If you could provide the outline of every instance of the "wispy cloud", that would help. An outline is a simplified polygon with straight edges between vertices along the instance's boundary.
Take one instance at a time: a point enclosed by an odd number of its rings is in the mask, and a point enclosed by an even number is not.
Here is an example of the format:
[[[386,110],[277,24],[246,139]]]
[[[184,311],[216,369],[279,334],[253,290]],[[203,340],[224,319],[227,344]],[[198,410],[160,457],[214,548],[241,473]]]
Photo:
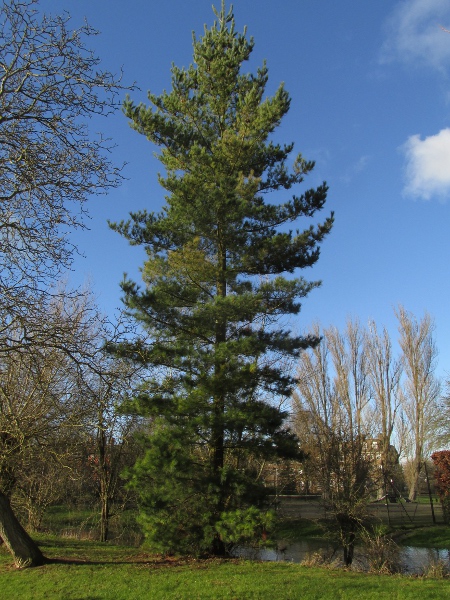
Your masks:
[[[364,170],[369,162],[370,156],[366,155],[362,155],[358,160],[358,161],[350,166],[341,177],[341,180],[345,183],[350,183],[356,175]]]
[[[403,194],[427,200],[436,197],[442,200],[450,198],[450,128],[442,129],[438,134],[421,139],[419,135],[412,135],[402,147],[406,157],[406,165],[405,174],[406,182]]]
[[[450,34],[442,30],[440,26],[450,29],[450,0],[403,0],[397,3],[386,24],[386,38],[382,48],[381,57],[381,62],[390,62],[394,60],[433,67],[440,70],[447,70],[450,66]]]

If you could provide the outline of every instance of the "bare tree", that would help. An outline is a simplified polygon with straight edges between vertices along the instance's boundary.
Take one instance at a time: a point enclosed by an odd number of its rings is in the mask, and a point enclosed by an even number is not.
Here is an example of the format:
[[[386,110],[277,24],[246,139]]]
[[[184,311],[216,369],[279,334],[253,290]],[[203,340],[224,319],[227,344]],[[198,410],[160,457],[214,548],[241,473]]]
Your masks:
[[[117,108],[122,89],[121,77],[100,68],[98,59],[86,45],[86,41],[98,33],[86,23],[75,31],[69,28],[69,15],[49,16],[40,14],[38,0],[5,0],[0,7],[0,355],[14,354],[21,349],[27,352],[33,347],[43,352],[55,348],[74,358],[78,358],[68,326],[60,328],[48,323],[45,317],[55,291],[51,285],[71,262],[75,248],[67,237],[74,228],[85,226],[86,203],[89,196],[106,192],[120,183],[122,171],[110,162],[111,142],[101,136],[93,137],[86,125],[92,116],[109,114]],[[11,510],[7,494],[0,492],[0,535],[10,547],[17,565],[35,565],[43,562],[43,556],[18,523]]]
[[[325,504],[333,517],[332,521],[344,550],[344,560],[347,565],[352,562],[357,535],[366,516],[366,507],[371,491],[370,483],[371,461],[364,448],[364,443],[371,433],[366,414],[368,409],[370,397],[365,365],[364,337],[358,323],[349,322],[344,336],[334,328],[326,330],[320,344],[313,349],[301,355],[298,370],[298,385],[294,400],[298,432],[302,445],[305,440],[311,466],[315,468]],[[312,333],[319,336],[320,330],[316,325]]]
[[[321,485],[328,489],[331,485],[329,479],[330,471],[321,469],[327,462],[330,451],[330,437],[335,429],[338,417],[334,400],[334,389],[330,378],[329,367],[329,351],[326,341],[322,338],[319,344],[308,352],[303,352],[300,358],[297,375],[297,387],[293,397],[294,426],[302,447],[307,454],[307,459],[304,464],[307,474],[311,473],[313,479],[312,483]],[[312,334],[319,336],[321,331],[317,323],[312,329]],[[317,480],[320,473],[320,481]]]
[[[120,171],[109,162],[110,141],[92,137],[87,127],[87,117],[110,114],[118,102],[117,96],[122,88],[119,79],[109,72],[99,70],[99,59],[85,46],[85,39],[98,33],[87,24],[76,30],[68,29],[69,15],[40,17],[37,0],[5,0],[0,8],[0,200],[2,207],[0,218],[1,252],[0,274],[3,290],[29,284],[34,288],[36,281],[56,273],[69,264],[74,248],[68,242],[66,231],[84,225],[82,218],[87,198],[94,193],[103,193],[120,182]]]
[[[435,440],[437,424],[438,401],[440,394],[440,383],[435,374],[437,351],[433,335],[434,329],[434,324],[429,314],[425,313],[420,321],[413,314],[405,310],[403,306],[399,306],[396,312],[399,325],[400,343],[405,377],[401,399],[404,418],[407,424],[407,437],[405,450],[408,462],[405,472],[409,487],[409,497],[412,501],[416,498],[420,473],[426,459],[429,455]]]
[[[15,484],[24,465],[33,461],[36,454],[49,456],[54,446],[53,440],[57,438],[62,439],[64,428],[71,427],[73,421],[78,422],[77,416],[83,407],[74,405],[74,388],[76,384],[72,368],[66,356],[57,350],[44,351],[35,348],[6,355],[0,366],[0,429],[3,442],[0,452],[0,460],[1,486],[4,492],[8,494]]]
[[[100,69],[99,60],[86,45],[86,41],[99,33],[86,23],[79,29],[69,29],[69,15],[47,16],[39,14],[39,0],[5,0],[0,8],[0,352],[10,348],[12,339],[17,343],[36,339],[40,343],[42,322],[40,309],[44,300],[38,296],[49,293],[49,284],[59,279],[63,270],[70,265],[76,248],[70,242],[69,233],[76,228],[85,227],[86,203],[91,195],[104,193],[121,182],[121,170],[110,162],[111,142],[102,136],[91,134],[87,125],[92,115],[107,116],[117,109],[122,89],[121,77]],[[26,327],[23,338],[12,337],[11,332],[17,332],[17,326]]]
[[[137,385],[139,375],[143,371],[142,367],[124,359],[112,358],[101,347],[92,366],[84,369],[80,381],[81,392],[90,405],[89,417],[86,422],[85,441],[89,451],[89,464],[98,495],[100,507],[100,541],[104,542],[108,541],[110,519],[113,515],[114,504],[119,499],[120,483],[120,475],[124,468],[133,466],[136,458],[136,445],[134,441],[134,434],[144,420],[136,415],[122,413],[121,408]],[[113,337],[110,332],[109,339]]]
[[[45,457],[47,463],[55,462],[54,443],[56,434],[63,435],[58,429],[66,420],[70,420],[69,410],[70,402],[68,397],[70,393],[69,379],[64,371],[64,361],[58,352],[44,353],[35,349],[5,355],[2,362],[0,377],[0,437],[1,441],[0,462],[0,535],[12,553],[17,567],[44,562],[42,554],[19,526],[10,506],[10,497],[17,487],[18,480],[23,483],[27,472],[36,470],[36,466]]]
[[[49,506],[63,502],[68,489],[76,476],[71,463],[78,453],[79,444],[72,439],[70,445],[63,446],[61,441],[60,456],[54,449],[48,455],[44,452],[34,454],[32,461],[27,461],[20,467],[20,474],[12,491],[11,502],[15,513],[22,522],[26,522],[26,530],[33,532],[40,531],[45,513]],[[71,458],[67,453],[70,449],[74,452]]]
[[[340,334],[334,326],[325,332],[326,339],[331,355],[335,373],[335,385],[339,400],[342,406],[348,422],[348,429],[358,436],[362,436],[367,432],[367,420],[365,416],[368,409],[370,398],[369,384],[367,375],[366,362],[365,337],[358,321],[348,320],[345,335]]]
[[[47,314],[41,316],[46,322],[41,326],[48,332],[55,331],[53,343],[12,346],[11,350],[0,355],[0,437],[2,441],[0,453],[0,495],[3,499],[3,509],[0,513],[0,535],[11,550],[16,563],[21,566],[28,566],[30,559],[34,565],[37,559],[35,551],[32,558],[20,554],[16,543],[16,521],[8,506],[10,498],[22,473],[30,474],[36,471],[43,459],[62,468],[66,463],[66,459],[74,453],[74,443],[81,440],[80,430],[84,425],[84,420],[91,409],[87,398],[79,392],[79,374],[90,364],[98,351],[91,336],[94,322],[100,323],[98,313],[89,296],[67,297],[62,294],[55,297],[49,305]],[[65,346],[58,345],[63,337]]]
[[[400,380],[402,372],[401,362],[393,357],[392,345],[389,334],[384,327],[380,334],[375,323],[371,321],[366,337],[365,349],[367,374],[371,385],[374,406],[373,415],[374,422],[377,429],[377,437],[381,445],[379,449],[381,456],[380,463],[383,474],[383,485],[385,494],[387,483],[391,478],[395,462],[392,449],[392,439],[400,406]]]

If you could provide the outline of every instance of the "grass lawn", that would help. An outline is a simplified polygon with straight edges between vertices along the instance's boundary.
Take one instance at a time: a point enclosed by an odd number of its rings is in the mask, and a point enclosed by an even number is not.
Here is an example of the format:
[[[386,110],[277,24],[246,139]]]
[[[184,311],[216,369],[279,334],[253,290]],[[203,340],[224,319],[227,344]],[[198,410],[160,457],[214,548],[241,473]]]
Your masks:
[[[409,523],[390,528],[386,527],[386,531],[391,534],[397,544],[401,546],[411,546],[442,549],[450,549],[450,526],[444,525],[430,525],[419,527]],[[308,539],[324,539],[324,528],[320,526],[319,520],[299,519],[289,519],[280,522],[273,533],[273,537],[292,543],[298,541]]]
[[[63,505],[56,505],[47,508],[42,521],[40,530],[62,538],[66,537],[82,539],[98,540],[100,532],[100,517],[99,512],[89,508],[82,509],[78,508],[70,508]],[[119,510],[110,520],[109,535],[108,539],[118,544],[139,546],[142,542],[143,536],[136,521],[137,510]]]
[[[428,547],[442,549],[450,549],[450,526],[438,525],[436,526],[430,526],[400,531],[394,531],[394,538],[399,545],[407,546]]]
[[[0,598],[7,600],[77,600],[180,599],[249,599],[264,598],[313,600],[341,599],[362,600],[440,599],[450,596],[450,580],[362,574],[328,569],[310,568],[288,563],[264,563],[235,560],[185,560],[155,557],[135,548],[107,545],[91,542],[43,537],[39,540],[47,557],[60,561],[38,568],[19,571],[12,568],[10,558],[4,549],[0,549]]]
[[[437,526],[433,525],[429,504],[402,504],[398,503],[387,506],[378,502],[370,507],[375,523],[384,524],[395,536],[397,542],[402,545],[406,545],[441,548],[450,548],[450,527],[443,524],[441,507],[436,505]],[[287,501],[288,509],[284,515],[285,504],[282,504],[282,517],[272,535],[273,538],[290,542],[312,538],[317,539],[323,538],[325,529],[319,525],[325,515],[320,503],[316,501],[306,502],[291,499]],[[96,540],[99,534],[99,514],[91,509],[70,509],[64,506],[48,507],[43,519],[42,530],[58,536]],[[111,520],[110,529],[111,538],[116,544],[141,545],[142,535],[136,522],[136,511],[129,510],[121,513]]]
[[[301,519],[289,519],[283,520],[277,523],[275,531],[272,534],[272,538],[280,540],[284,540],[288,542],[294,542],[306,539],[323,539],[324,533],[324,529],[320,525],[318,520]]]

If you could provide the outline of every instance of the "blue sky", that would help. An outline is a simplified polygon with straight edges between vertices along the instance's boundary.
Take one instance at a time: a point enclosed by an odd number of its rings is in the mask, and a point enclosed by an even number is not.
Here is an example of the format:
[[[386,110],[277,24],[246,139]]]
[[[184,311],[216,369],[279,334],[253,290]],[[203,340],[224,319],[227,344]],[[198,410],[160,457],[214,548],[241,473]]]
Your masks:
[[[326,180],[330,188],[326,213],[334,209],[337,223],[323,246],[319,263],[304,276],[324,281],[304,302],[302,312],[294,327],[302,332],[314,321],[343,328],[348,317],[359,318],[364,325],[369,318],[388,328],[393,338],[397,335],[393,308],[400,303],[419,317],[426,310],[435,318],[440,374],[450,373],[450,233],[450,35],[439,27],[450,29],[450,2],[446,0],[423,0],[359,2],[352,0],[235,0],[234,9],[238,30],[248,25],[248,34],[255,38],[255,49],[248,67],[252,71],[266,58],[269,69],[269,94],[283,81],[292,98],[291,109],[275,136],[281,142],[295,141],[295,150],[317,163],[307,187]],[[170,86],[170,65],[189,66],[192,55],[192,30],[201,35],[205,23],[209,25],[214,21],[210,0],[167,0],[163,3],[150,0],[41,0],[42,9],[56,13],[65,9],[71,14],[73,27],[80,25],[84,16],[102,34],[89,42],[105,68],[116,71],[123,65],[125,82],[136,82],[141,89],[132,93],[133,100],[146,102],[146,90],[158,93]],[[76,260],[71,282],[79,283],[89,279],[102,309],[109,314],[121,304],[119,283],[125,271],[137,279],[144,257],[142,249],[130,248],[124,239],[107,228],[106,220],[120,220],[137,209],[159,210],[164,201],[164,192],[155,179],[160,166],[148,141],[130,129],[124,116],[119,113],[91,125],[116,141],[115,162],[127,161],[125,184],[105,197],[92,198],[90,230],[73,235],[85,256]]]

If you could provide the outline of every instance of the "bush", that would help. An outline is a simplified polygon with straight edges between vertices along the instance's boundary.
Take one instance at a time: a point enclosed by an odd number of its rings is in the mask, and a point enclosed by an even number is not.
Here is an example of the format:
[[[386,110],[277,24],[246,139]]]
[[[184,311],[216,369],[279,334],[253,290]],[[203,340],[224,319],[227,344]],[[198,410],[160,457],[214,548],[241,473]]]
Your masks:
[[[216,523],[216,530],[222,540],[225,544],[229,552],[232,547],[239,545],[259,545],[266,540],[267,531],[271,529],[274,525],[275,519],[275,513],[272,511],[264,511],[252,506],[249,508],[226,512],[221,515],[221,519]]]
[[[431,457],[436,467],[435,473],[436,485],[441,502],[444,520],[445,524],[450,524],[450,450],[446,450],[433,453]]]
[[[364,546],[362,553],[367,562],[369,572],[378,573],[394,573],[399,571],[399,549],[396,543],[387,534],[387,529],[383,526],[377,526],[370,530],[365,530],[361,535],[361,540]]]

